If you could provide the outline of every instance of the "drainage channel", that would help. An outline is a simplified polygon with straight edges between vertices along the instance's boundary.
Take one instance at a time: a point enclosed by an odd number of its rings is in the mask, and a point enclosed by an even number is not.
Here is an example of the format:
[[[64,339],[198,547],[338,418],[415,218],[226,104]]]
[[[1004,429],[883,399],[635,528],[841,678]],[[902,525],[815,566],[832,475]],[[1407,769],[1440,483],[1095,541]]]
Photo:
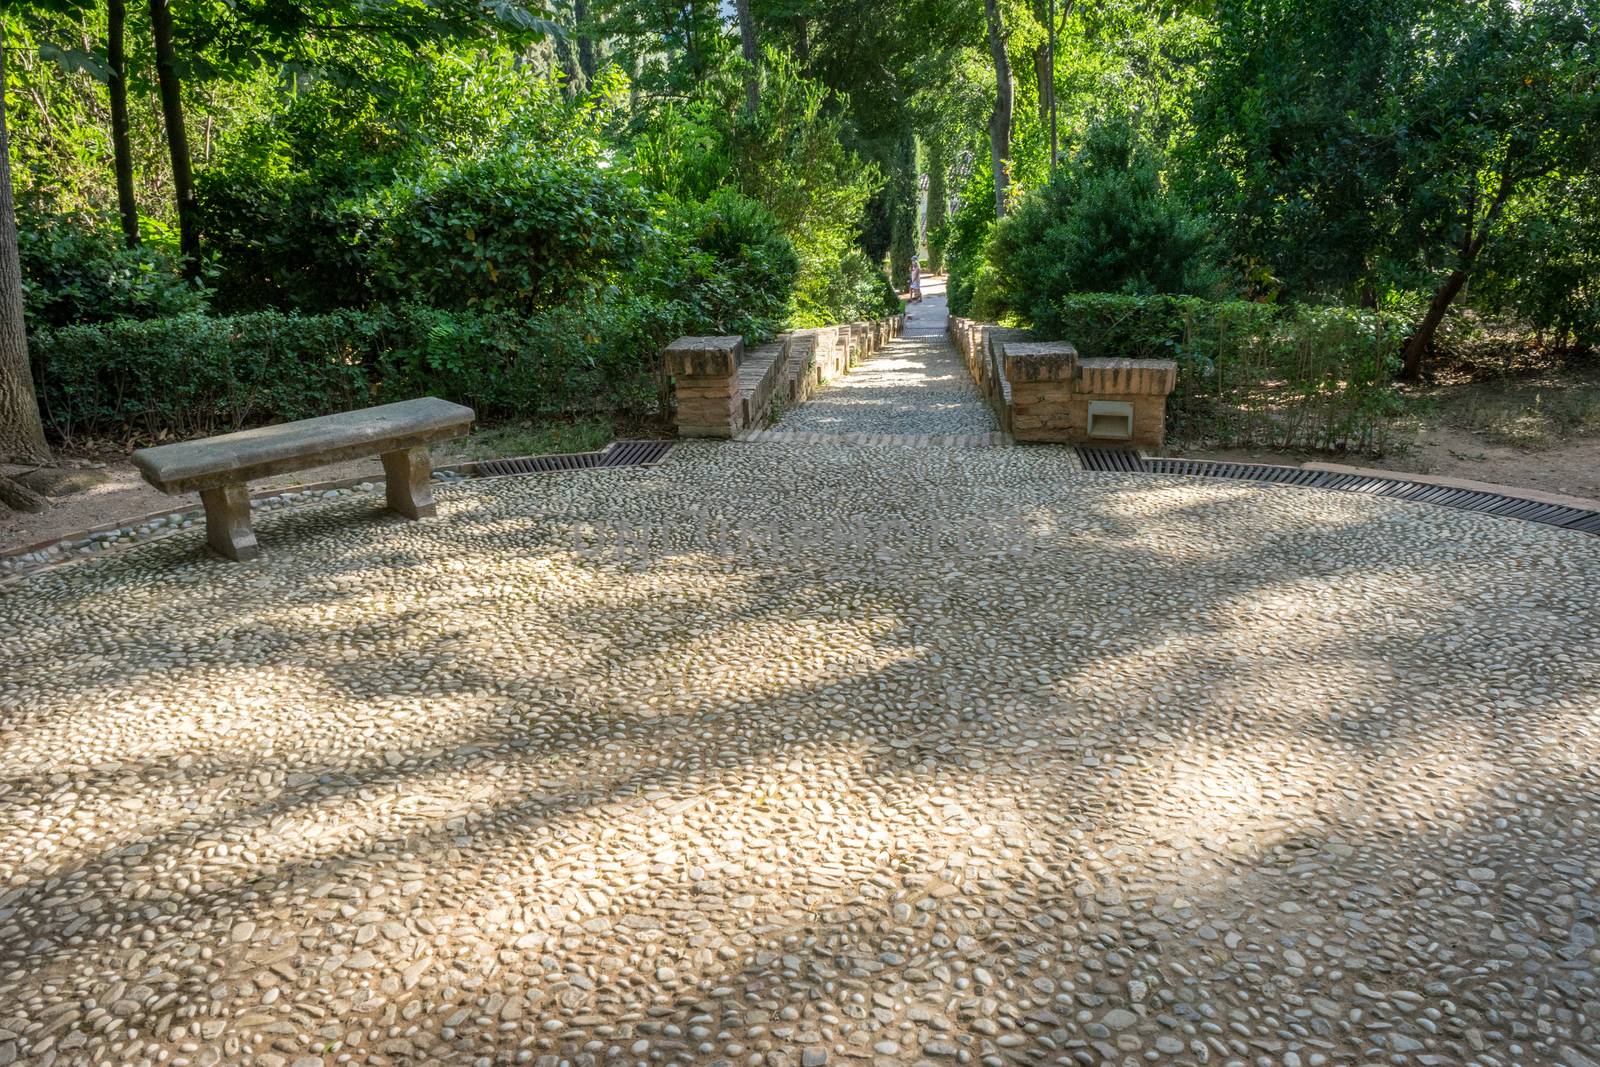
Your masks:
[[[603,468],[657,465],[664,460],[675,442],[668,440],[618,440],[599,451],[479,461],[465,471],[469,476],[484,477]]]
[[[1539,523],[1600,536],[1600,512],[1507,496],[1502,494],[1384,477],[1260,464],[1176,458],[1146,458],[1131,449],[1084,446],[1075,449],[1086,471],[1160,474],[1215,478],[1352,492],[1411,501]]]

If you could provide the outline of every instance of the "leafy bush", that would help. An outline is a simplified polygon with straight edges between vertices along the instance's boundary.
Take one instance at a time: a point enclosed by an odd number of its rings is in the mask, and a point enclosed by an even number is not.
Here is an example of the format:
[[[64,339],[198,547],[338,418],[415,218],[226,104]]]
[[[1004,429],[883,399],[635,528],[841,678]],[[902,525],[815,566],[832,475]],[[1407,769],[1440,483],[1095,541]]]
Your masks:
[[[1084,357],[1172,358],[1179,364],[1179,383],[1169,405],[1176,435],[1188,442],[1232,446],[1380,451],[1386,446],[1386,421],[1401,410],[1392,382],[1407,329],[1404,316],[1339,307],[1302,306],[1290,310],[1242,301],[1210,301],[1194,297],[1088,293],[1057,300],[1036,333],[1071,340]]]
[[[418,300],[441,308],[536,311],[567,300],[591,297],[642,255],[648,233],[648,208],[642,195],[612,171],[573,159],[554,158],[530,145],[450,167],[421,181],[391,218],[377,258],[379,284],[395,300]]]
[[[197,311],[206,305],[207,291],[182,277],[174,256],[161,246],[148,243],[134,249],[127,248],[114,221],[100,217],[37,211],[18,204],[18,247],[21,264],[26,318],[30,331],[78,322],[100,322],[123,318],[146,318]]]
[[[826,285],[819,290],[803,292],[794,321],[798,329],[879,318],[900,313],[904,306],[884,271],[859,250],[851,248],[825,276]]]
[[[761,343],[783,329],[790,317],[799,260],[794,247],[768,209],[732,190],[719,190],[705,203],[672,204],[666,212],[664,239],[656,244],[648,272],[657,285],[662,315],[668,324],[681,325],[685,332],[708,334],[741,334],[749,343]]]
[[[383,221],[378,197],[364,188],[358,175],[299,174],[283,177],[219,169],[201,172],[197,184],[197,200],[204,250],[214,265],[215,306],[224,313],[266,309],[297,310],[312,313],[366,305],[373,296],[371,254]]]
[[[1206,223],[1164,187],[1159,157],[1126,122],[1105,122],[1091,129],[1082,148],[1051,182],[1026,194],[1013,212],[996,226],[986,257],[993,273],[990,304],[980,312],[993,318],[1009,309],[1037,323],[1060,298],[1074,292],[1185,293],[1216,295],[1223,282]]]
[[[513,312],[454,312],[408,304],[309,315],[268,311],[228,317],[187,314],[166,319],[77,325],[40,333],[30,345],[42,411],[47,425],[57,437],[131,437],[145,440],[210,435],[260,423],[291,420],[430,393],[474,406],[483,417],[525,416],[531,413],[646,409],[654,401],[653,366],[659,347],[648,304],[635,300],[567,304],[530,318]]]
[[[979,280],[986,267],[985,253],[995,225],[993,173],[987,166],[981,166],[970,178],[961,193],[961,202],[957,211],[950,216],[945,226],[946,264],[948,271],[947,296],[950,313],[961,316],[972,315]]]
[[[1582,350],[1600,349],[1600,172],[1552,177],[1543,188],[1510,210],[1502,236],[1487,246],[1473,283],[1473,302],[1492,313],[1513,315],[1545,334],[1554,347]]]

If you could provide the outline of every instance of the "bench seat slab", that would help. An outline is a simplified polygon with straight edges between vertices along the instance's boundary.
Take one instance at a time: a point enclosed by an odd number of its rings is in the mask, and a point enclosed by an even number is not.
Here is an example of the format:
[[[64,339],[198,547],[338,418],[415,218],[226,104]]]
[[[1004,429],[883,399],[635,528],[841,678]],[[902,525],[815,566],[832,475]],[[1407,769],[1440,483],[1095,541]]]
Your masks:
[[[346,460],[414,448],[468,433],[474,416],[472,409],[437,398],[429,397],[242,431],[196,441],[184,442],[137,450],[131,459],[146,481],[168,494],[250,482],[268,476],[307,469]]]

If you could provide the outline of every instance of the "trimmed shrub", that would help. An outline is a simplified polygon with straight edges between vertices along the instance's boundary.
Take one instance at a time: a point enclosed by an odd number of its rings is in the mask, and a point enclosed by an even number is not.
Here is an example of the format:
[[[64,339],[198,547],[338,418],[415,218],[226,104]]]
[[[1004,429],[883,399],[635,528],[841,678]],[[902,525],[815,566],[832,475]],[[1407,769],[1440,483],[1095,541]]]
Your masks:
[[[211,435],[263,423],[298,419],[421,395],[437,395],[471,405],[484,417],[516,417],[538,412],[646,410],[655,399],[653,366],[658,349],[656,330],[643,303],[626,301],[567,305],[530,318],[510,312],[452,312],[406,304],[312,315],[271,311],[228,317],[185,315],[166,319],[77,325],[40,333],[30,345],[41,408],[48,428],[59,438],[132,438],[145,441]]]
[[[529,318],[512,312],[453,312],[410,304],[379,309],[370,316],[379,325],[369,357],[376,399],[383,402],[433,394],[474,407],[482,418],[525,417],[531,413],[645,412],[656,401],[655,369],[660,347],[655,319],[658,310],[644,300],[621,298],[615,300],[567,303]]]
[[[387,232],[377,252],[377,284],[395,300],[417,301],[444,308],[531,312],[597,294],[622,271],[635,267],[650,235],[646,199],[619,175],[590,161],[557,158],[533,148],[514,149],[458,165],[419,184],[387,222]]]
[[[61,438],[131,436],[145,441],[226,433],[254,423],[302,418],[365,405],[370,391],[363,365],[372,331],[367,317],[355,311],[308,317],[276,311],[222,318],[191,314],[162,319],[75,325],[38,334],[30,343],[36,386],[46,427]]]
[[[1381,452],[1387,445],[1387,421],[1402,409],[1392,383],[1408,327],[1402,316],[1350,308],[1301,306],[1291,309],[1239,301],[1210,301],[1198,298],[1085,293],[1055,301],[1036,333],[1071,340],[1084,357],[1171,358],[1179,364],[1178,386],[1168,406],[1175,436],[1193,444]]]

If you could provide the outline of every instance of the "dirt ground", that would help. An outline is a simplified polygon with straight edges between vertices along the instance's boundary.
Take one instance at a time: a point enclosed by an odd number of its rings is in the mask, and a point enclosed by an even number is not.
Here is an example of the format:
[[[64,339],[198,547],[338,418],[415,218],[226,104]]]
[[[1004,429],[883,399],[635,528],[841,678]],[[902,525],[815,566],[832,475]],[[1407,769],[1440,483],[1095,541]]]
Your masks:
[[[1600,510],[1600,438],[1580,438],[1551,448],[1527,450],[1493,442],[1483,435],[1448,426],[1435,425],[1422,428],[1407,450],[1382,456],[1336,456],[1323,453],[1282,452],[1267,450],[1182,450],[1178,453],[1190,457],[1295,465],[1313,462],[1334,462],[1363,467],[1471,480],[1517,488],[1532,489],[1591,501]]]
[[[1384,456],[1287,453],[1263,450],[1221,452],[1173,448],[1185,456],[1277,463],[1328,462],[1407,473],[1469,480],[1562,495],[1600,503],[1600,366],[1565,367],[1554,361],[1525,364],[1503,359],[1486,367],[1458,364],[1445,368],[1433,384],[1411,387],[1406,394],[1408,413],[1390,427],[1394,446]]]

